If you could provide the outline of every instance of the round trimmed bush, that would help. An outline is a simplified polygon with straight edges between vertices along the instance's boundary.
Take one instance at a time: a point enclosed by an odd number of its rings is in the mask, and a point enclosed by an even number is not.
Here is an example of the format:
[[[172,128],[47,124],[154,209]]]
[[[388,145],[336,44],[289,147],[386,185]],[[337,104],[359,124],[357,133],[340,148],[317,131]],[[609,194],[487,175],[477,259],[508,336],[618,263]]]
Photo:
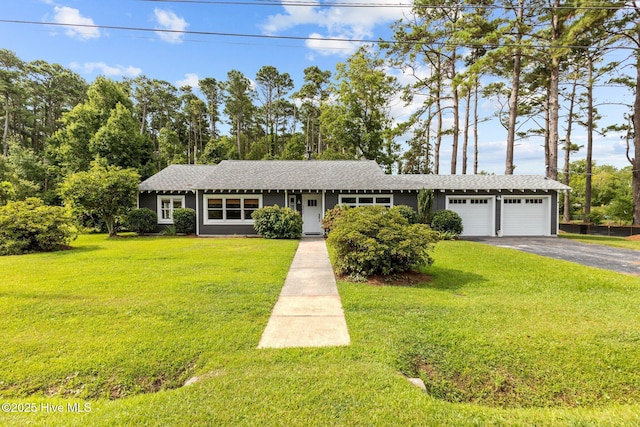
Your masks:
[[[432,264],[433,260],[430,255],[439,239],[438,233],[423,224],[409,224],[408,220],[397,211],[379,206],[368,206],[349,209],[343,212],[328,238],[328,244],[334,248],[336,256],[335,265],[338,273],[356,277],[365,277],[377,274],[387,275],[399,273]]]
[[[448,210],[438,210],[433,216],[431,223],[431,228],[437,231],[447,233],[452,233],[458,235],[462,233],[463,229],[462,220],[458,213],[454,211]]]
[[[188,208],[180,208],[173,211],[173,220],[176,231],[176,233],[185,234],[191,234],[195,232],[196,218],[196,214],[195,210]]]
[[[157,215],[155,211],[147,208],[141,208],[130,211],[127,217],[127,225],[130,231],[133,231],[140,235],[152,233],[156,230],[157,224]]]
[[[302,233],[302,217],[298,212],[287,207],[281,208],[277,205],[272,206],[268,206],[255,210],[252,215],[254,222],[254,229],[261,235],[266,238],[275,239],[297,239],[301,237]]]
[[[77,231],[70,211],[62,207],[45,205],[41,199],[35,198],[28,198],[23,201],[9,202],[4,206],[0,207],[0,255],[16,255],[25,253],[54,251],[64,249],[73,240],[77,237]]]
[[[415,224],[420,223],[418,213],[414,209],[409,206],[405,205],[396,205],[389,209],[394,210],[401,214],[402,216],[406,218],[409,224]]]
[[[332,209],[328,209],[325,214],[322,220],[322,227],[325,231],[325,234],[329,234],[334,227],[340,217],[345,210],[349,209],[349,205],[335,205]]]

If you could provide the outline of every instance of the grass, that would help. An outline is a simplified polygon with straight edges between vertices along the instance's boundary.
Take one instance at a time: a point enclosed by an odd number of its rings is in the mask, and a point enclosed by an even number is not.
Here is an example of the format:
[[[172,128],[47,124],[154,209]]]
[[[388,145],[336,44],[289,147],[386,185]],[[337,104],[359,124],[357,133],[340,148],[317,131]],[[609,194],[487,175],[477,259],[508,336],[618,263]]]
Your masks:
[[[248,239],[137,238],[108,240],[101,236],[82,236],[71,252],[0,258],[0,267],[7,277],[0,286],[0,305],[5,319],[0,325],[1,355],[0,394],[3,403],[36,404],[36,413],[1,413],[1,425],[321,425],[640,425],[640,338],[637,302],[640,296],[640,279],[472,242],[439,242],[429,284],[412,287],[375,286],[338,282],[352,342],[350,347],[310,349],[257,349],[257,344],[278,295],[295,248],[295,242]],[[423,377],[430,392],[425,393],[406,382],[404,375]],[[90,412],[78,413],[68,410],[67,403],[89,404]],[[179,386],[192,375],[202,379],[185,388]],[[45,405],[63,405],[63,413],[49,411]]]
[[[588,235],[565,233],[560,233],[559,237],[570,239],[584,243],[605,245],[614,247],[630,249],[640,250],[640,240],[632,240],[621,237],[613,237],[593,235]]]

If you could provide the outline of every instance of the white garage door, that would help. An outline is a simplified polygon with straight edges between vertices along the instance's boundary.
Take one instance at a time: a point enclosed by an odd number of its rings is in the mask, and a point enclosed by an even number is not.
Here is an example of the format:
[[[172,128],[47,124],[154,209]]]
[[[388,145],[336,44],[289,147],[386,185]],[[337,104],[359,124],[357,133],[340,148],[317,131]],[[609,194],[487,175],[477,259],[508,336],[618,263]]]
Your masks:
[[[494,227],[495,219],[494,197],[469,197],[449,196],[447,199],[447,209],[454,211],[459,214],[462,219],[463,229],[462,236],[491,236],[495,235]]]
[[[502,222],[502,234],[505,236],[545,236],[550,235],[550,197],[536,197],[528,196],[526,197],[503,197]]]

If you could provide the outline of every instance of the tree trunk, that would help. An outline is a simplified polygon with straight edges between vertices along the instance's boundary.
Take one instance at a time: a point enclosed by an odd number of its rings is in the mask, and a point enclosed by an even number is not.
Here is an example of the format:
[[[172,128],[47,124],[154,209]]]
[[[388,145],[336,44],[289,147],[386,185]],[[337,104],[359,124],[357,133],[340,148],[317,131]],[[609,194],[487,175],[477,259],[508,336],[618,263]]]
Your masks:
[[[454,175],[457,173],[457,161],[459,141],[459,100],[458,87],[456,86],[452,88],[452,97],[453,119],[453,138],[452,147],[451,170],[451,174]],[[455,66],[456,54],[454,48],[452,60],[453,61],[451,75],[452,81],[455,76]]]
[[[577,67],[576,67],[570,98],[570,103],[567,122],[567,130],[565,138],[565,144],[564,149],[565,153],[565,157],[563,173],[564,177],[563,181],[565,185],[569,185],[570,178],[569,175],[570,164],[571,146],[571,141],[575,99],[577,89],[578,71]],[[568,191],[564,191],[564,197],[563,220],[566,223],[570,222],[570,195]]]
[[[466,99],[465,112],[465,122],[463,132],[463,138],[462,161],[462,174],[465,175],[467,174],[468,146],[469,134],[470,119],[471,99],[471,88],[469,88]]]
[[[559,125],[559,63],[558,59],[554,57],[551,61],[551,72],[549,98],[549,129],[548,152],[548,164],[547,177],[552,179],[557,180],[558,176],[558,163]]]
[[[633,138],[634,144],[634,156],[632,160],[632,187],[634,207],[634,213],[633,218],[634,224],[640,224],[640,50],[636,52],[636,87],[634,105],[633,126],[634,134]],[[640,40],[640,31],[638,34]]]
[[[8,156],[8,140],[9,122],[10,116],[9,97],[7,94],[5,97],[5,119],[3,133],[2,141],[3,151],[3,156],[6,157]]]
[[[479,79],[476,77],[474,88],[474,170],[473,174],[478,174],[478,166],[479,148],[478,125],[478,97],[479,83]]]
[[[516,128],[518,113],[518,98],[520,85],[521,67],[521,58],[522,56],[520,48],[516,47],[514,54],[512,76],[512,85],[508,103],[509,109],[509,115],[507,133],[506,162],[505,169],[505,175],[511,175],[514,171],[514,152]],[[522,20],[524,7],[524,0],[520,0],[516,18],[518,27],[515,46],[519,46],[522,39],[522,33],[520,26]]]
[[[560,69],[560,58],[558,53],[554,51],[556,44],[559,40],[561,32],[561,25],[558,13],[558,9],[560,5],[560,1],[556,0],[552,12],[552,39],[550,55],[550,76],[549,99],[549,129],[548,152],[548,166],[546,176],[551,179],[557,180],[558,176],[558,156],[559,134],[559,91]]]
[[[241,145],[240,124],[240,120],[239,116],[236,120],[236,135],[237,145],[238,155],[238,159],[242,160],[243,158],[241,152]]]
[[[593,84],[592,80],[593,68],[593,64],[591,59],[589,56],[588,69],[587,94],[588,109],[587,128],[587,142],[586,165],[586,172],[584,220],[585,223],[589,221],[589,217],[591,210],[592,188],[592,168],[593,138],[593,123],[594,117],[593,94]]]
[[[117,234],[115,228],[115,218],[110,216],[104,218],[105,222],[105,225],[107,228],[109,238],[117,237]]]
[[[443,116],[442,112],[441,91],[441,76],[440,55],[437,56],[436,85],[435,91],[437,114],[437,123],[436,140],[434,148],[434,172],[436,175],[439,174],[440,146],[441,146],[442,138]]]
[[[548,178],[549,176],[550,165],[549,161],[550,157],[549,151],[550,153],[550,145],[549,141],[550,131],[550,97],[549,92],[550,94],[549,88],[547,88],[547,97],[545,103],[545,138],[544,142],[545,156],[544,155],[545,163],[545,173]]]

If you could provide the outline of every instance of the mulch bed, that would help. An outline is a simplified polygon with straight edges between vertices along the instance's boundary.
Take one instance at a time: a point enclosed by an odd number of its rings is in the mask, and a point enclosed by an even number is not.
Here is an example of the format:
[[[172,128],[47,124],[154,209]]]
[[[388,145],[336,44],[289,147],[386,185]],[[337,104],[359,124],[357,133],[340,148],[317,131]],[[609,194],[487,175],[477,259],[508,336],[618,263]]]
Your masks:
[[[374,286],[415,286],[431,282],[432,278],[429,274],[411,271],[413,272],[407,272],[391,275],[380,275],[370,276],[366,282],[368,284]],[[347,276],[340,276],[339,280],[349,280]]]

